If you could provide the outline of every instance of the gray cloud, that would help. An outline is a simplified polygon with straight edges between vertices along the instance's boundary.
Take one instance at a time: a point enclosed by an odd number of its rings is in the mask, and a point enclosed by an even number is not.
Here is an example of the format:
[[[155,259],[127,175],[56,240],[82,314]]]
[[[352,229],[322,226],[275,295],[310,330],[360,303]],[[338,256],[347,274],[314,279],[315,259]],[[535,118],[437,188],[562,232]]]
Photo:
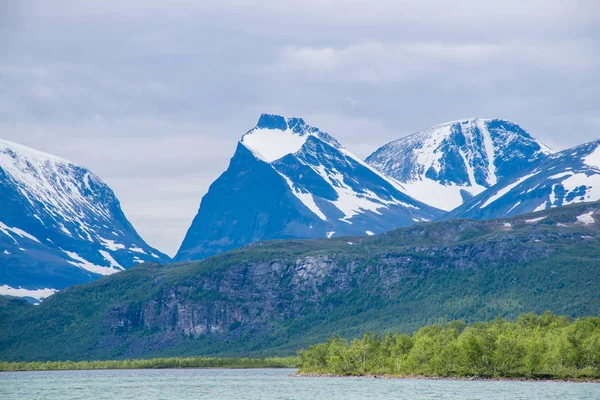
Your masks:
[[[0,3],[0,136],[71,159],[92,169],[115,189],[130,220],[149,243],[173,255],[211,182],[225,169],[240,136],[254,125],[261,111],[300,116],[336,136],[348,148],[363,157],[386,142],[444,121],[474,116],[510,118],[554,148],[564,148],[600,137],[600,81],[600,36],[598,20],[600,9],[597,1],[403,1],[393,0],[193,1],[123,0],[118,2],[38,1]]]

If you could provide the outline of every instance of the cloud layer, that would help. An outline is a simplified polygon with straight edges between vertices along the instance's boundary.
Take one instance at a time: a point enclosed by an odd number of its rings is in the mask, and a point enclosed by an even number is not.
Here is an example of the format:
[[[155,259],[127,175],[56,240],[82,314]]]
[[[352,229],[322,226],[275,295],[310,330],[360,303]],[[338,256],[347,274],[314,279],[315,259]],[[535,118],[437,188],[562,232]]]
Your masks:
[[[515,121],[554,148],[564,148],[600,137],[600,60],[599,3],[595,1],[363,1],[270,0],[190,1],[124,0],[117,2],[42,1],[0,3],[0,136],[71,159],[92,169],[115,189],[130,220],[149,243],[172,255],[177,249],[210,183],[225,169],[240,136],[254,125],[261,111],[298,116],[332,134],[357,154],[365,156],[382,144],[435,124],[467,117],[503,117]]]

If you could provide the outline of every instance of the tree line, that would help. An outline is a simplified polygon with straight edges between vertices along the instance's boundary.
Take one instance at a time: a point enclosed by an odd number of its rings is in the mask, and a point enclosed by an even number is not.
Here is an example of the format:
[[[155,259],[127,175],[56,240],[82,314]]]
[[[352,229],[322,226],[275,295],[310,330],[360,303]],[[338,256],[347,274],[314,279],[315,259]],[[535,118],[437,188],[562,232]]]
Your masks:
[[[104,369],[150,369],[173,368],[292,368],[297,367],[298,361],[296,357],[250,358],[217,358],[203,357],[201,358],[165,358],[122,360],[78,361],[16,362],[0,362],[0,371],[34,371],[57,370],[81,370]]]
[[[395,333],[380,334],[367,332],[362,339],[347,340],[335,335],[325,342],[299,352],[301,373],[330,374],[348,376],[373,375],[444,377],[470,377],[556,379],[600,378],[600,318],[587,317],[573,320],[547,312],[542,315],[523,314],[513,323],[499,317],[489,322],[469,325],[459,321],[423,327],[412,335]]]

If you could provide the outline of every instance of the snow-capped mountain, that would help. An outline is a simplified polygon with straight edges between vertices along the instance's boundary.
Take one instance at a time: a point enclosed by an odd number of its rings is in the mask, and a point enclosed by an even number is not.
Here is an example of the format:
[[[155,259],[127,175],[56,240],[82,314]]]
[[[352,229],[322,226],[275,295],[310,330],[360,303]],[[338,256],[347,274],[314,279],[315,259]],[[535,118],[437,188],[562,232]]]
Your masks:
[[[600,140],[598,140],[550,155],[545,159],[496,185],[454,210],[443,218],[464,218],[485,219],[515,216],[522,214],[575,203],[596,201],[600,200]]]
[[[210,187],[175,259],[180,260],[200,259],[261,240],[291,238],[313,238],[349,235],[369,235],[439,217],[443,212],[409,197],[398,183],[379,172],[351,153],[329,135],[305,123],[302,119],[263,114],[255,127],[242,136],[228,168]]]
[[[73,284],[87,282],[104,275],[115,273],[138,263],[149,261],[168,261],[169,257],[148,246],[140,237],[122,212],[119,202],[110,188],[90,171],[63,159],[8,141],[0,140],[0,294],[39,298],[45,297],[57,290]]]
[[[450,211],[483,191],[553,152],[515,123],[500,119],[468,119],[459,121],[444,123],[389,143],[380,148],[367,158],[367,163],[387,175],[399,181],[409,195],[423,202],[443,210]]]

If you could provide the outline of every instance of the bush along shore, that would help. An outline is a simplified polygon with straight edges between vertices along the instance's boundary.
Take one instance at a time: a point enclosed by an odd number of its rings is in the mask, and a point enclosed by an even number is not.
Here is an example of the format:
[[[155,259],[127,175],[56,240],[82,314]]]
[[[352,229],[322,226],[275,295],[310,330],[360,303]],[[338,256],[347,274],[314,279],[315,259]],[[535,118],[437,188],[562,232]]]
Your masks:
[[[375,333],[366,333],[362,339],[347,340],[335,335],[325,342],[299,352],[300,366],[297,376],[362,376],[386,378],[395,377],[425,378],[550,380],[600,381],[600,318],[584,317],[571,322],[569,318],[547,312],[540,316],[533,314],[522,314],[515,323],[499,318],[487,323],[476,323],[469,326],[459,321],[423,327],[412,335],[389,333],[382,336]]]
[[[166,358],[123,360],[91,361],[80,361],[76,362],[70,361],[26,362],[0,362],[0,371],[4,372],[11,371],[38,371],[61,370],[85,370],[108,369],[154,369],[177,368],[229,368],[233,369],[237,368],[241,369],[258,368],[297,368],[299,361],[297,357],[275,357],[271,358]]]

